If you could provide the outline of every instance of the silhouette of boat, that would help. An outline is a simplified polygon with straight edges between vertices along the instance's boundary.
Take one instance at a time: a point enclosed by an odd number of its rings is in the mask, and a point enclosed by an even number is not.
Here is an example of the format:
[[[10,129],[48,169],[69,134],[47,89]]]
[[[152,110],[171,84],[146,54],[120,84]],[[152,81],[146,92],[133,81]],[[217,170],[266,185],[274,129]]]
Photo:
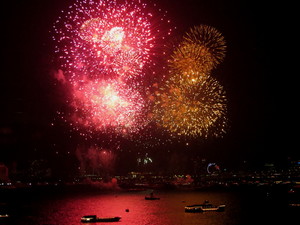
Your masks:
[[[300,207],[300,203],[289,203],[288,205],[291,207]]]
[[[199,204],[191,205],[185,207],[185,212],[189,212],[194,213],[198,212],[215,211],[220,212],[225,210],[225,205],[219,205],[217,206],[210,203],[206,200],[203,204]]]
[[[149,196],[145,196],[145,200],[159,200],[160,198],[159,197]]]
[[[100,222],[117,222],[122,218],[120,217],[98,217],[95,215],[86,215],[81,218],[81,222],[85,223]]]
[[[149,196],[145,196],[145,200],[159,200],[160,198],[159,197],[155,197],[154,194],[154,192],[152,191]]]
[[[0,214],[0,218],[9,218],[9,215],[7,214]]]

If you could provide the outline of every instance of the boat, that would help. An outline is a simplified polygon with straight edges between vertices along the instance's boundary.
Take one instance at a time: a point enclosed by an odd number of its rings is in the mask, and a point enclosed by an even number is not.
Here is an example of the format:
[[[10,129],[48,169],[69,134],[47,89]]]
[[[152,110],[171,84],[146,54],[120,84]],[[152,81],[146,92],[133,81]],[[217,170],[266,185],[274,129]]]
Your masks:
[[[7,214],[0,214],[0,218],[9,218],[9,215]]]
[[[225,205],[223,204],[217,206],[210,203],[206,200],[203,204],[198,204],[190,205],[185,207],[185,212],[189,212],[193,213],[200,212],[214,211],[221,212],[225,210]]]
[[[145,196],[145,200],[158,200],[161,198],[154,196],[154,194],[152,191],[149,196]]]
[[[117,222],[122,218],[120,217],[98,217],[95,215],[86,215],[81,218],[81,222],[85,223],[100,222]]]
[[[160,198],[159,197],[149,196],[145,196],[145,200],[160,200]]]
[[[147,190],[143,188],[130,188],[128,189],[127,190],[127,191],[132,192],[141,192]]]
[[[289,203],[289,205],[288,203],[289,207],[300,207],[300,203]]]

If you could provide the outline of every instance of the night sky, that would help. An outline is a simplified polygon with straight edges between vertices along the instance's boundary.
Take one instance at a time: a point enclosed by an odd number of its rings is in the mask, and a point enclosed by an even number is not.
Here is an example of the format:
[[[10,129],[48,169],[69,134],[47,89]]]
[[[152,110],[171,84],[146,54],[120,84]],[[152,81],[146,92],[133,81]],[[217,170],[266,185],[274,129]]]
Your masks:
[[[258,1],[245,2],[247,1],[216,0],[210,1],[193,0],[177,1],[157,0],[163,9],[167,10],[173,24],[177,26],[177,33],[182,34],[194,25],[205,24],[215,27],[224,35],[227,43],[227,51],[225,59],[213,73],[224,87],[227,93],[229,122],[230,128],[224,138],[220,139],[196,140],[190,141],[190,145],[183,144],[168,146],[180,155],[185,154],[202,158],[217,162],[225,167],[237,166],[246,161],[256,166],[261,165],[265,162],[277,162],[284,163],[288,157],[296,158],[300,156],[295,147],[292,147],[292,131],[287,128],[281,120],[287,113],[282,113],[287,106],[281,93],[286,91],[277,87],[286,83],[281,83],[279,74],[272,60],[275,53],[274,46],[278,46],[278,35],[282,35],[282,31],[278,33],[277,29],[282,23],[272,5],[263,5]],[[52,63],[54,46],[50,33],[53,24],[62,9],[70,5],[72,1],[47,0],[43,1],[34,0],[22,1],[18,0],[8,3],[2,8],[1,21],[2,44],[1,51],[1,94],[0,143],[1,152],[0,161],[9,164],[16,160],[20,164],[36,158],[56,159],[58,151],[60,160],[72,164],[72,160],[67,161],[68,155],[74,154],[77,145],[82,143],[66,124],[57,122],[57,111],[65,109],[63,98],[57,83],[53,78],[52,73],[56,69]],[[166,147],[156,147],[152,153],[154,158],[168,160],[169,155],[164,153]],[[125,143],[125,152],[120,153],[119,158],[134,158]],[[119,167],[126,168],[123,162]],[[57,126],[50,126],[54,121]]]

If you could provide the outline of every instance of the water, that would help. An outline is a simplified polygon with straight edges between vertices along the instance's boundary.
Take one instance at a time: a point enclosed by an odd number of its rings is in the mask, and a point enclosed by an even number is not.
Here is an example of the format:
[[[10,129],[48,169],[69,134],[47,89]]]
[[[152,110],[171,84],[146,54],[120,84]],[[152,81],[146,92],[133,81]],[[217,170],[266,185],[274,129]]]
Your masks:
[[[117,216],[123,217],[120,222],[112,223],[99,223],[102,224],[147,225],[226,225],[269,224],[281,222],[285,224],[291,224],[295,223],[300,210],[288,208],[284,193],[271,192],[263,190],[250,189],[240,190],[214,190],[198,191],[158,190],[154,193],[159,196],[160,200],[149,201],[144,199],[144,196],[150,193],[150,191],[134,192],[119,191],[115,192],[92,191],[67,189],[54,191],[46,188],[45,190],[29,190],[15,191],[0,194],[0,214],[3,214],[5,211],[11,215],[10,219],[0,218],[0,225],[82,225],[80,218],[84,215],[89,215],[94,214],[100,217]],[[194,204],[201,203],[205,200],[209,200],[212,204],[226,204],[225,212],[184,213],[184,206]]]

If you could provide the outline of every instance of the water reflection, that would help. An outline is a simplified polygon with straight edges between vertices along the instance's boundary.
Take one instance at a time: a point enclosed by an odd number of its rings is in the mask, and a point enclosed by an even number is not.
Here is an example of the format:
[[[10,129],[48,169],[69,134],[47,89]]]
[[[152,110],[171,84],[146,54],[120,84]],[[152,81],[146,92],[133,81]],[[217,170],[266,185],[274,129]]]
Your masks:
[[[278,206],[275,205],[267,199],[262,198],[256,193],[250,193],[206,191],[205,192],[163,191],[156,193],[161,199],[154,201],[145,200],[145,196],[150,193],[146,191],[139,192],[91,193],[72,193],[57,195],[53,194],[49,195],[43,195],[39,197],[25,196],[13,201],[7,203],[5,207],[13,217],[12,220],[0,220],[0,224],[17,225],[76,225],[82,224],[79,219],[85,215],[96,215],[100,217],[110,217],[119,216],[122,218],[120,222],[112,223],[96,223],[99,224],[115,224],[138,225],[197,225],[201,224],[210,225],[219,225],[266,224],[280,220],[284,222],[291,221],[293,215],[289,212],[277,202]],[[207,200],[216,205],[225,204],[226,208],[224,212],[185,213],[184,208],[187,205],[198,204],[203,202]]]

